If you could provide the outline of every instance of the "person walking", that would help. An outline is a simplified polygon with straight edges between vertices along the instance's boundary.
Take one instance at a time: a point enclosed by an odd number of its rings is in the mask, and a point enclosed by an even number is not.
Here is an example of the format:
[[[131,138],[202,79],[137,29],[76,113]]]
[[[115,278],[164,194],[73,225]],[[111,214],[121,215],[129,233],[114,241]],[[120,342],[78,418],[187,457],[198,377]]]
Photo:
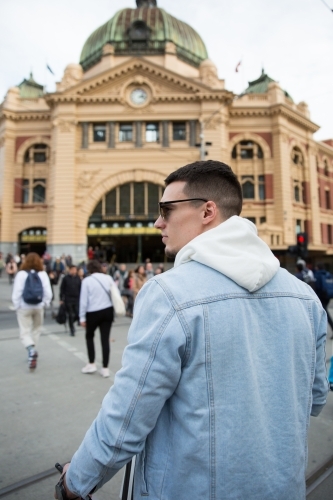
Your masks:
[[[318,263],[317,268],[314,273],[315,283],[315,291],[327,315],[328,322],[330,326],[331,330],[331,335],[330,339],[333,340],[333,320],[329,312],[328,307],[330,300],[330,295],[329,297],[327,282],[329,282],[331,290],[333,288],[332,284],[333,278],[332,274],[327,271],[322,263]]]
[[[3,254],[0,251],[0,278],[2,277],[2,273],[4,268],[5,268],[5,263],[3,258]]]
[[[9,283],[10,285],[13,283],[15,276],[17,272],[17,265],[13,257],[11,257],[9,262],[6,265],[6,271],[9,279]]]
[[[114,314],[113,307],[110,294],[110,290],[113,280],[109,275],[103,273],[100,262],[96,260],[88,261],[87,269],[90,276],[83,279],[81,288],[80,301],[80,325],[86,328],[86,340],[89,363],[82,369],[82,373],[89,374],[96,372],[94,338],[95,331],[99,326],[102,351],[102,367],[99,373],[104,377],[109,377],[110,373],[108,368],[110,352],[110,335]]]
[[[318,298],[310,287],[282,268],[266,243],[258,236],[256,225],[239,215],[242,209],[242,186],[228,165],[210,159],[189,164],[169,174],[159,207],[161,213],[154,226],[160,230],[167,257],[176,259],[172,269],[148,280],[138,294],[120,371],[102,403],[102,407],[69,464],[65,464],[60,483],[68,498],[87,497],[98,490],[135,456],[133,499],[194,500],[244,499],[249,500],[306,500],[307,436],[310,414],[317,417],[325,404],[328,392],[325,349],[327,318]]]
[[[134,281],[133,285],[134,301],[135,301],[137,295],[147,280],[145,269],[143,265],[140,265],[135,269],[134,274]]]
[[[44,311],[44,307],[48,306],[52,299],[52,292],[49,278],[47,274],[43,269],[43,263],[40,257],[37,253],[32,252],[27,254],[25,260],[15,278],[12,296],[12,300],[17,316],[20,332],[20,339],[24,346],[28,351],[28,365],[30,369],[35,369],[37,364],[37,358],[38,356],[37,347],[43,323]],[[30,279],[29,275],[38,274],[37,278]],[[36,300],[31,300],[35,293],[36,295]],[[29,290],[27,284],[31,285]]]
[[[75,335],[75,331],[74,322],[79,320],[79,305],[81,285],[81,280],[78,274],[77,267],[74,265],[69,265],[69,273],[65,275],[61,283],[60,290],[60,304],[64,303],[66,311],[68,316],[70,331],[70,335],[73,336]]]

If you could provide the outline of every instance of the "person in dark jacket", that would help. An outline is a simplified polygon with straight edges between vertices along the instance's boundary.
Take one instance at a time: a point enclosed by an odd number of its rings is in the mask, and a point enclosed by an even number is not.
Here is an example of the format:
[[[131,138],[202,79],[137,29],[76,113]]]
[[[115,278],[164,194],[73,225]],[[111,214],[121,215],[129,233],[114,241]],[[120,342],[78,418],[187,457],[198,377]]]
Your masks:
[[[79,304],[81,285],[81,280],[77,272],[77,266],[71,265],[69,269],[69,273],[63,279],[61,283],[60,292],[60,302],[65,304],[66,311],[68,315],[71,336],[74,336],[75,334],[74,322],[78,320]]]
[[[323,285],[323,278],[328,274],[324,267],[323,263],[317,263],[316,270],[314,274],[316,281],[316,286],[315,291],[321,303],[327,314],[327,319],[332,331],[331,336],[331,341],[333,338],[333,320],[328,310],[328,306],[331,299],[327,296],[327,292]]]

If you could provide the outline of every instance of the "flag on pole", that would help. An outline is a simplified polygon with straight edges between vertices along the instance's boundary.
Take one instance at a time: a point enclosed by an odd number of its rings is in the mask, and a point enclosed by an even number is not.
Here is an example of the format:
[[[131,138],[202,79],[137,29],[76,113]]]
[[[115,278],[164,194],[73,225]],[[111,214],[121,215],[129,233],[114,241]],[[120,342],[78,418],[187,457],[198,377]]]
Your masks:
[[[49,70],[52,75],[54,75],[54,73],[48,64],[46,64],[47,69]]]
[[[235,71],[235,72],[239,72],[239,68],[241,64],[242,61],[240,60],[236,66]]]

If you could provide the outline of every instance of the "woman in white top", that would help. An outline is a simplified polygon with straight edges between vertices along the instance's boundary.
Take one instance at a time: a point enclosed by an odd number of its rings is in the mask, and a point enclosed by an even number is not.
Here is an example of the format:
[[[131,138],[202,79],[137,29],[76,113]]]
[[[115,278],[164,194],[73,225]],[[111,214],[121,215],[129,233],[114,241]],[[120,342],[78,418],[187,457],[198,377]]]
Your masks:
[[[43,322],[44,312],[44,307],[49,305],[52,298],[52,292],[49,279],[47,274],[43,269],[43,264],[41,258],[37,253],[31,252],[26,256],[25,260],[15,278],[12,296],[12,301],[17,314],[17,318],[20,330],[20,338],[23,344],[28,349],[28,363],[30,369],[36,369],[38,354],[36,348],[39,338]],[[39,278],[32,280],[33,285],[30,287],[30,300],[27,297],[26,283],[30,273],[37,273]],[[36,294],[36,298],[33,298],[34,292],[33,286],[35,286]],[[28,303],[24,300],[23,296],[30,302]]]
[[[91,275],[83,279],[81,288],[80,299],[80,325],[86,328],[86,339],[89,362],[82,370],[82,373],[91,374],[97,371],[95,360],[94,333],[99,326],[101,340],[103,365],[99,373],[104,377],[109,377],[110,373],[108,367],[110,352],[110,345],[109,341],[111,328],[114,316],[114,312],[110,294],[111,285],[115,281],[109,276],[102,272],[101,264],[96,260],[91,260],[87,265],[87,271]]]

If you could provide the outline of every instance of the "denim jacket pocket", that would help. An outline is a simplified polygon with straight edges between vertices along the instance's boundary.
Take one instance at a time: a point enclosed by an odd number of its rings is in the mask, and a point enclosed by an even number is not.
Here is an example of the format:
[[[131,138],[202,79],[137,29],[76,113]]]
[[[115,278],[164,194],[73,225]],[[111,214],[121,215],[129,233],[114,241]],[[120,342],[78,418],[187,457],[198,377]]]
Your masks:
[[[141,471],[141,496],[147,496],[149,495],[147,482],[146,477],[146,453],[145,448],[144,448],[141,454],[141,461],[140,465]]]

